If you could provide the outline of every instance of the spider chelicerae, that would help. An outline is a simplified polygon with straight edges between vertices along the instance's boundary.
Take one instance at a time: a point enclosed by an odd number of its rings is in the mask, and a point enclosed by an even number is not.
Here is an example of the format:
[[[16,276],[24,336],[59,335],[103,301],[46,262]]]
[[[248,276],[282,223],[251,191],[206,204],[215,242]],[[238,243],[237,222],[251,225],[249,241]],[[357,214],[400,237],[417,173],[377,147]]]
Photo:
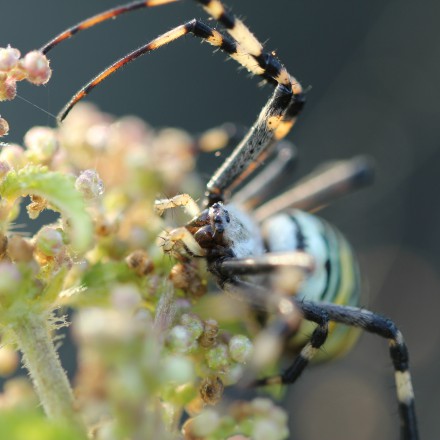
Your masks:
[[[332,344],[326,346],[327,357],[335,356],[353,341],[353,328],[359,328],[387,339],[395,375],[402,439],[416,440],[418,436],[411,379],[408,367],[408,353],[402,334],[390,319],[359,307],[360,287],[356,260],[348,243],[338,230],[323,220],[308,213],[370,180],[371,170],[369,161],[362,157],[335,163],[315,173],[278,197],[263,203],[271,186],[289,162],[291,147],[284,139],[296,121],[305,103],[305,97],[301,85],[286,69],[273,53],[267,52],[247,27],[218,0],[197,0],[208,14],[225,28],[226,33],[222,33],[195,19],[174,28],[128,54],[100,73],[77,93],[59,114],[59,122],[65,118],[74,105],[105,79],[126,64],[145,54],[190,33],[220,49],[246,69],[274,86],[273,92],[254,124],[234,150],[206,185],[206,196],[202,210],[187,193],[156,201],[155,208],[159,214],[171,208],[183,207],[192,218],[188,223],[169,232],[165,237],[164,250],[185,263],[196,257],[206,259],[208,269],[215,277],[220,287],[251,302],[255,308],[267,308],[268,297],[278,317],[267,331],[286,338],[298,332],[294,316],[299,311],[304,319],[316,324],[309,340],[301,343],[297,357],[288,369],[279,375],[255,380],[254,385],[292,384],[330,337]],[[61,33],[39,50],[46,54],[61,42],[78,32],[129,11],[172,3],[179,0],[148,0],[133,2],[93,16]],[[268,293],[276,288],[268,275],[281,269],[304,273],[304,279],[295,295],[285,296]],[[277,153],[273,162],[237,192],[233,192],[275,149]],[[329,327],[330,322],[341,323],[346,325]],[[263,284],[260,275],[265,275]]]

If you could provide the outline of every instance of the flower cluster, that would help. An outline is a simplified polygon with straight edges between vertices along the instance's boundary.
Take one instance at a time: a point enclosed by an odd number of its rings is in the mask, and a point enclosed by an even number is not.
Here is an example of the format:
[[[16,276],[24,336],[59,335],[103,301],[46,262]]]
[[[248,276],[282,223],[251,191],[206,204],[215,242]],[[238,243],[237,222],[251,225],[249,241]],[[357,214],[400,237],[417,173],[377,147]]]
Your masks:
[[[230,406],[227,413],[222,415],[210,408],[204,410],[197,416],[187,421],[183,427],[183,431],[186,439],[191,440],[204,439],[221,440],[226,439],[230,435],[229,440],[280,440],[287,438],[289,433],[286,427],[287,419],[287,414],[280,408],[274,405],[271,400],[264,398],[256,398],[249,402],[236,402]],[[238,435],[230,436],[231,432],[241,433]]]
[[[24,137],[24,146],[8,143],[0,152],[0,326],[2,345],[0,352],[0,374],[9,375],[19,365],[15,348],[21,351],[39,400],[49,420],[45,419],[36,407],[35,396],[23,382],[11,378],[0,397],[0,433],[5,438],[14,438],[18,413],[22,424],[44,426],[45,438],[83,439],[90,433],[97,440],[111,440],[121,438],[218,439],[240,434],[252,438],[282,439],[287,437],[285,413],[268,401],[259,399],[249,403],[234,403],[221,410],[218,402],[227,402],[224,389],[246,378],[246,370],[255,349],[243,321],[244,311],[236,304],[229,310],[225,300],[220,308],[210,303],[219,297],[206,294],[208,287],[203,262],[173,263],[161,250],[159,236],[167,226],[152,210],[157,195],[184,192],[199,196],[202,187],[195,169],[196,141],[184,131],[170,128],[155,130],[136,117],[115,118],[84,104],[76,107],[60,128],[34,127]],[[78,363],[73,393],[54,347],[54,333],[69,324],[61,311],[67,306],[74,311],[71,327],[78,353]],[[53,223],[42,226],[34,235],[17,233],[15,223],[24,201],[30,222],[38,218],[43,210],[55,211]],[[3,71],[9,65],[9,73],[22,68],[16,52],[9,48],[1,56]]]
[[[32,51],[28,53],[23,57],[18,49],[9,46],[5,48],[0,48],[0,101],[12,100],[16,97],[17,89],[17,82],[26,80],[35,85],[42,85],[47,83],[51,76],[51,70],[49,66],[49,62],[45,55],[38,51]],[[5,119],[0,118],[0,137],[6,135],[9,129],[9,125]]]

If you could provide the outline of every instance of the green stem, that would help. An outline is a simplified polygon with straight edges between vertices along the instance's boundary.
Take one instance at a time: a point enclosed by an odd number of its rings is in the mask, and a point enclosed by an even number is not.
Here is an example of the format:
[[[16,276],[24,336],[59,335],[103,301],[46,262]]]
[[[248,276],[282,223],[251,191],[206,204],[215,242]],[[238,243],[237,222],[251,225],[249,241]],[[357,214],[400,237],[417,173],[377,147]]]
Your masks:
[[[53,343],[50,333],[48,320],[36,313],[32,313],[17,320],[14,329],[19,347],[22,352],[25,366],[28,369],[41,403],[48,417],[54,420],[63,420],[78,425],[78,419],[73,408],[73,394],[66,374],[63,369]]]

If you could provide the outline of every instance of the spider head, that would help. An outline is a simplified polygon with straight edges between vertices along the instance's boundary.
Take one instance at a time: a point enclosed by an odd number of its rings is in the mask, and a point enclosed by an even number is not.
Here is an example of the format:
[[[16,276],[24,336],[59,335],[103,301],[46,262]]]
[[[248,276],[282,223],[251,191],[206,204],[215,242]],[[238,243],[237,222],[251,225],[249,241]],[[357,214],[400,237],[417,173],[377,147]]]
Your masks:
[[[214,203],[213,205],[203,211],[189,223],[185,226],[194,237],[200,246],[205,249],[213,249],[219,247],[225,247],[224,238],[224,233],[231,220],[228,212],[222,203]]]
[[[218,256],[243,257],[263,253],[263,248],[262,241],[257,227],[250,217],[243,212],[239,210],[233,205],[228,205],[218,202],[206,209],[198,216],[185,226],[191,234],[192,234],[199,245],[208,251],[208,256],[216,257]]]

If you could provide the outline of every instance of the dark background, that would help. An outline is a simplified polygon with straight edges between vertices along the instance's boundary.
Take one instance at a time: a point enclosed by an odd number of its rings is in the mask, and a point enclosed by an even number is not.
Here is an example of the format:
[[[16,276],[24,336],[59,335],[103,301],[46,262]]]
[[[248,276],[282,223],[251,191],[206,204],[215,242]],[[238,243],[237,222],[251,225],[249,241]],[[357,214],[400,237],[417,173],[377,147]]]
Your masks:
[[[440,40],[439,22],[440,4],[437,0],[413,1],[358,0],[348,1],[275,0],[271,2],[251,0],[233,0],[229,2],[269,50],[275,50],[282,61],[309,91],[307,107],[290,137],[297,145],[302,156],[297,176],[307,172],[321,161],[367,153],[376,159],[377,178],[374,186],[340,201],[322,213],[346,234],[359,254],[370,307],[393,318],[400,326],[409,344],[422,438],[440,438],[440,325],[438,321],[440,301],[440,209],[438,185],[440,162],[439,116]],[[251,125],[270,92],[269,88],[257,88],[258,79],[249,79],[245,72],[237,72],[237,65],[190,36],[132,64],[94,91],[91,99],[108,112],[120,115],[131,113],[139,115],[155,126],[177,126],[196,133],[227,120]],[[285,399],[291,415],[292,439],[361,440],[398,438],[398,423],[392,370],[385,342],[366,334],[350,355],[334,363],[309,370]],[[55,115],[76,90],[104,67],[125,53],[170,28],[194,17],[206,19],[203,12],[190,1],[134,13],[81,34],[50,53],[54,75],[49,84],[41,89],[20,83],[19,94]],[[1,1],[0,46],[10,44],[24,52],[41,46],[59,31],[88,16],[119,3],[105,0],[33,0]],[[38,124],[55,125],[54,119],[19,99],[1,104],[0,113],[11,123],[11,132],[7,140],[21,142],[25,129]],[[223,160],[213,156],[201,167],[207,176]]]

